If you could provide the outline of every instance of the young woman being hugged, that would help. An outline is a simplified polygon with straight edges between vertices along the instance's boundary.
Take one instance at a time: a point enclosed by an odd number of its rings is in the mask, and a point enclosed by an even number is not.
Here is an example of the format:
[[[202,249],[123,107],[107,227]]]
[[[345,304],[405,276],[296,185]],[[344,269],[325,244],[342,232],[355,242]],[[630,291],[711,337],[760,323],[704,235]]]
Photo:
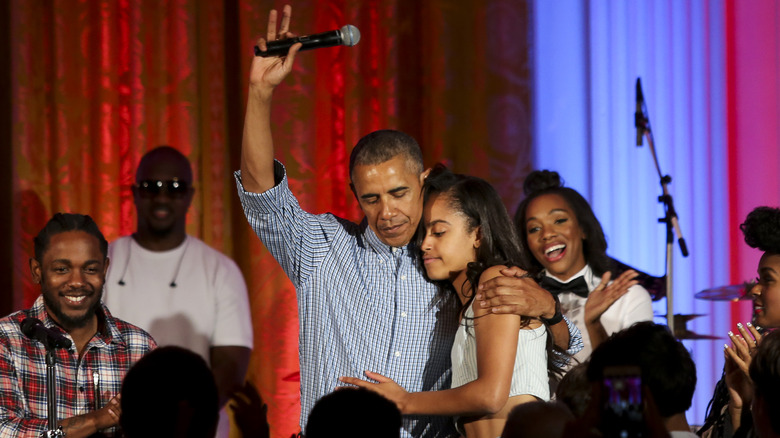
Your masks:
[[[472,303],[478,284],[500,275],[500,270],[508,266],[529,268],[529,261],[521,254],[519,238],[505,207],[494,188],[481,178],[454,174],[438,165],[427,178],[424,187],[424,209],[418,241],[423,265],[428,278],[439,282],[442,293],[456,296],[461,306],[461,324],[452,348],[452,389],[442,391],[409,393],[386,377],[367,371],[366,375],[380,383],[373,383],[354,378],[341,378],[345,382],[374,390],[395,402],[403,414],[459,415],[458,424],[467,438],[495,437],[500,435],[510,410],[520,403],[538,400],[550,400],[549,377],[559,371],[551,335],[540,320],[510,315],[493,314]]]

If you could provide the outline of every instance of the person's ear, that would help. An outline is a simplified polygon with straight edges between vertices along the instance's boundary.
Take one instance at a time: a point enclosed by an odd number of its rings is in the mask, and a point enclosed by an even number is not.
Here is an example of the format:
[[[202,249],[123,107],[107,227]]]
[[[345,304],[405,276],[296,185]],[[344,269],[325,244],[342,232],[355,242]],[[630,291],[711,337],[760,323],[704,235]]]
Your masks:
[[[39,262],[33,256],[29,260],[30,269],[33,283],[37,284],[41,284],[41,266]]]
[[[430,173],[432,169],[430,168],[429,168],[425,170],[420,174],[420,184],[423,185],[425,180],[428,176]]]
[[[476,235],[474,243],[474,247],[475,249],[479,248],[481,244],[481,240],[482,236],[481,227],[477,226],[475,230]]]

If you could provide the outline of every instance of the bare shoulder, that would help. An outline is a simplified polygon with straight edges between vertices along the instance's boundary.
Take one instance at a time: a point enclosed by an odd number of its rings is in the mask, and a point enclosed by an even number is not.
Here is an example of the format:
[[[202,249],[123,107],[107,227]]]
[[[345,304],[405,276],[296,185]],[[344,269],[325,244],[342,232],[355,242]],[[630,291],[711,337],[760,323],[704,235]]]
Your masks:
[[[508,267],[504,265],[496,265],[488,268],[482,273],[478,282],[482,283],[496,277],[503,276],[500,271]]]
[[[504,265],[496,265],[488,268],[484,270],[480,276],[479,282],[480,284],[492,279],[504,275],[499,272],[503,269],[508,268]],[[472,309],[476,317],[479,317],[491,314],[493,313],[489,310],[491,309],[481,307],[476,300],[472,304]]]

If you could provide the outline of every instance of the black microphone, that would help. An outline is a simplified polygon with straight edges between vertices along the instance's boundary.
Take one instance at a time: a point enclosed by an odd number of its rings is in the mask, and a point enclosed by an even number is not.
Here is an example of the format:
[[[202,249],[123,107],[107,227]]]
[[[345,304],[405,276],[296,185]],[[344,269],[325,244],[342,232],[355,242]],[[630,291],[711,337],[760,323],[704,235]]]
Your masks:
[[[636,88],[636,101],[635,124],[637,129],[636,146],[643,146],[643,138],[646,127],[647,119],[645,116],[644,105],[644,99],[641,86],[641,79],[637,77]]]
[[[28,317],[21,322],[20,325],[22,333],[31,339],[40,341],[42,343],[46,346],[47,350],[61,348],[67,349],[71,347],[71,341],[58,332],[44,326],[42,322],[36,318]]]
[[[360,32],[354,25],[346,25],[340,29],[307,36],[303,36],[267,42],[267,50],[262,52],[258,46],[254,47],[255,56],[267,57],[276,56],[285,56],[288,52],[290,47],[297,43],[302,43],[301,51],[314,49],[324,47],[331,47],[340,45],[351,46],[358,44],[360,37]]]

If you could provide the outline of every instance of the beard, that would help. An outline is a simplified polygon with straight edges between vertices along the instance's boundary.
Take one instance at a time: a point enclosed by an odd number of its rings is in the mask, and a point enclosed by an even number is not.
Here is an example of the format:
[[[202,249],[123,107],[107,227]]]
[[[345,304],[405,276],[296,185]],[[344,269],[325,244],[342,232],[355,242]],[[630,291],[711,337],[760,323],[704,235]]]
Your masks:
[[[176,222],[164,225],[150,226],[149,229],[150,234],[159,239],[165,238],[172,234],[176,227]]]
[[[46,308],[55,318],[62,328],[68,331],[79,328],[85,327],[96,315],[102,299],[102,288],[97,292],[98,298],[83,314],[76,316],[67,315],[62,309],[61,303],[55,298],[59,292],[42,288],[42,294]],[[45,279],[42,283],[45,284]]]

